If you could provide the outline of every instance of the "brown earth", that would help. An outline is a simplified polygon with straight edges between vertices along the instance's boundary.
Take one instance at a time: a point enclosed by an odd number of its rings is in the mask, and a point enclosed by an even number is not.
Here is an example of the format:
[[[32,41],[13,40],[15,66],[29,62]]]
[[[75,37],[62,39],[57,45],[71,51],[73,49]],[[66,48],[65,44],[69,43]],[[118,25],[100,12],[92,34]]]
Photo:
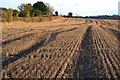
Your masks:
[[[29,23],[18,22],[10,23],[2,23],[3,28],[2,31],[3,38],[2,43],[3,50],[2,55],[2,65],[3,77],[6,78],[120,78],[120,54],[119,52],[120,48],[119,44],[120,38],[119,33],[120,35],[120,31],[117,25],[118,25],[117,20],[110,20],[96,19],[68,18],[64,18],[60,20],[55,20],[50,22],[34,23],[35,22]]]

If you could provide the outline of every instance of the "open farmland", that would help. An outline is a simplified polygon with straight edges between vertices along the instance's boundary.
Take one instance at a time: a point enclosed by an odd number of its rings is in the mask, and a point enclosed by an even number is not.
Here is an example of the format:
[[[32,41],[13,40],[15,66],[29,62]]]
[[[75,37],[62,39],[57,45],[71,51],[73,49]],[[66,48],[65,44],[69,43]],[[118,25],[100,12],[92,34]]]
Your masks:
[[[118,20],[93,19],[71,18],[62,18],[62,19],[54,21],[49,22],[35,23],[25,23],[21,22],[9,23],[2,23],[3,28],[2,31],[3,40],[2,41],[2,49],[3,47],[2,56],[2,65],[3,77],[6,78],[119,78],[120,76],[120,54],[119,50],[120,46],[119,44],[120,36],[119,37],[120,31],[118,25]]]

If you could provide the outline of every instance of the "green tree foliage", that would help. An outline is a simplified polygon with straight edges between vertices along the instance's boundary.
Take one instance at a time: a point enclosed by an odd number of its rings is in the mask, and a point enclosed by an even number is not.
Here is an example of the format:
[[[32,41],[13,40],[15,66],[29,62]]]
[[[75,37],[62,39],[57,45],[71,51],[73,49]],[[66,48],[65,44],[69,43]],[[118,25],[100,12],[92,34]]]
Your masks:
[[[13,16],[14,18],[18,18],[19,12],[18,10],[13,10]]]
[[[40,2],[42,1],[38,2],[34,4],[33,5],[34,9],[36,9],[40,11],[44,14],[46,14],[47,9],[48,10],[46,5],[42,2]]]
[[[13,13],[13,9],[9,8],[10,9],[6,9],[2,10],[2,18],[8,20],[6,21],[11,21],[13,17],[12,15]]]
[[[41,15],[41,11],[37,10],[35,10],[34,16],[40,16]]]
[[[4,8],[0,8],[0,17],[6,17],[7,13],[4,11],[8,9]]]
[[[48,20],[52,20],[52,13],[54,12],[54,8],[51,6],[49,5],[51,4],[46,3],[46,4],[40,1],[35,3],[34,2],[33,6],[30,4],[20,4],[22,5],[18,6],[18,9],[21,11],[11,9],[1,8],[0,9],[1,11],[2,9],[1,13],[2,12],[0,15],[0,17],[1,15],[4,20],[2,21],[8,21],[21,19],[22,21],[22,18],[19,18],[17,17],[32,17],[30,18],[23,18],[24,19],[35,19],[39,18],[42,19],[38,21],[43,21],[41,20],[45,21],[41,18],[44,18],[45,20],[50,19]],[[40,17],[35,17],[38,16]],[[42,16],[43,15],[45,16]]]
[[[0,8],[0,10],[7,10],[7,8]]]
[[[35,9],[32,9],[30,13],[30,16],[33,17],[34,17],[35,13]]]
[[[33,17],[40,16],[41,15],[41,11],[40,11],[36,9],[32,9],[30,13],[30,16]]]
[[[55,15],[58,16],[58,11],[57,12],[56,10]]]
[[[44,3],[40,1],[38,2],[33,4],[33,6],[30,4],[23,4],[18,7],[20,11],[20,12],[19,16],[22,17],[27,17],[31,16],[32,17],[39,16],[43,14],[46,15],[50,15],[54,12],[54,8],[47,3],[48,4],[44,4]]]
[[[30,17],[30,13],[33,8],[31,4],[23,4],[19,6],[18,7],[20,11],[20,16],[25,17]]]
[[[8,18],[11,19],[12,18],[13,10],[14,9],[9,8],[7,11]]]
[[[3,18],[6,13],[5,10],[0,9],[2,10],[1,11],[2,15],[1,15]]]
[[[74,13],[70,12],[68,14],[69,17],[72,17],[72,14]]]

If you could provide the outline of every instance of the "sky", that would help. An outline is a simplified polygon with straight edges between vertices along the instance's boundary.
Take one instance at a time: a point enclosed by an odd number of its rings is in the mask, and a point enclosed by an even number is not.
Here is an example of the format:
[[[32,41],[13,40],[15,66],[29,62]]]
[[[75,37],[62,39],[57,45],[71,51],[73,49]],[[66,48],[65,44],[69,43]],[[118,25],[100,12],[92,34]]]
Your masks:
[[[18,6],[24,3],[26,4],[29,3],[33,4],[37,2],[38,1],[43,1],[44,3],[48,3],[55,8],[54,9],[54,10],[59,12],[59,14],[66,15],[70,12],[74,13],[72,14],[74,15],[85,16],[89,16],[104,15],[114,15],[118,14],[118,3],[120,0],[0,0],[0,7],[10,8],[17,9]]]

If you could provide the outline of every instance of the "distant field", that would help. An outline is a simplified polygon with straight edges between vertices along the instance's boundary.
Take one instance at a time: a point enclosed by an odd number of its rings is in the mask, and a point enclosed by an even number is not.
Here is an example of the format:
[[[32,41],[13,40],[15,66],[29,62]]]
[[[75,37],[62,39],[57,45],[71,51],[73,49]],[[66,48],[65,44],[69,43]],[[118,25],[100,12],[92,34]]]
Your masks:
[[[2,23],[2,34],[3,38],[2,43],[2,49],[3,47],[2,55],[3,59],[2,60],[3,66],[2,64],[3,77],[6,78],[104,78],[102,77],[109,78],[120,78],[120,54],[119,50],[120,46],[120,38],[119,33],[120,35],[120,31],[118,28],[118,21],[116,20],[93,19],[73,18],[63,18],[61,19],[57,19],[53,21],[49,22],[43,22],[39,23],[35,22],[31,22],[27,23],[23,22]]]

